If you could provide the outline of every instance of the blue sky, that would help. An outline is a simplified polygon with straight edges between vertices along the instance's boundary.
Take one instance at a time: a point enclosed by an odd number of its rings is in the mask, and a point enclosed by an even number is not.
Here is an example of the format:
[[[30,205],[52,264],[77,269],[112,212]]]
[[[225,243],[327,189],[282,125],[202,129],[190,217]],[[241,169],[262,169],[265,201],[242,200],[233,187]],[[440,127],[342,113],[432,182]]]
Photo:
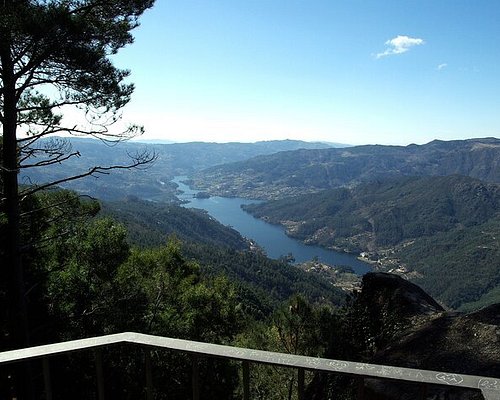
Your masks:
[[[115,58],[115,65],[132,70],[130,80],[137,86],[132,100],[125,110],[124,119],[145,125],[147,139],[156,138],[175,141],[251,141],[289,138],[359,144],[375,143],[396,144],[425,143],[436,138],[446,140],[500,135],[500,0],[422,0],[416,1],[394,0],[157,0],[156,5],[141,18],[141,26],[134,31],[135,43],[122,50]]]

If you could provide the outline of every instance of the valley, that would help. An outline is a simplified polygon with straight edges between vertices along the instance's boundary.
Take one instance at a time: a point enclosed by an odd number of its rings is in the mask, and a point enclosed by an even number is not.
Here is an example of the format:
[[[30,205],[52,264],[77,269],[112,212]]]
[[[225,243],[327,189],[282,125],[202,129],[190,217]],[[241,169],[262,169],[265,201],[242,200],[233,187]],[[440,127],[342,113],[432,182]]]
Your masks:
[[[321,150],[296,150],[249,158],[241,163],[253,163],[285,156],[288,164],[279,172],[291,179],[287,187],[267,164],[268,180],[221,196],[213,188],[223,182],[230,188],[233,174],[223,175],[223,169],[240,165],[230,163],[204,169],[193,160],[193,169],[181,167],[168,170],[155,163],[144,170],[120,171],[114,181],[113,174],[79,181],[76,192],[61,188],[38,193],[29,201],[24,236],[42,241],[49,237],[48,245],[35,249],[28,259],[37,274],[30,281],[44,276],[47,287],[35,293],[44,309],[31,317],[36,327],[43,327],[50,320],[51,337],[64,339],[115,331],[134,330],[250,348],[345,360],[357,360],[489,376],[498,374],[498,306],[500,302],[500,186],[497,182],[459,174],[448,175],[437,167],[433,174],[405,174],[392,165],[391,172],[371,170],[370,163],[359,165],[363,172],[352,170],[351,178],[330,175],[329,186],[292,179],[304,152],[310,151],[308,165],[325,164]],[[126,161],[96,142],[83,143],[95,155],[70,168],[46,170],[37,181],[58,179],[59,174],[90,168],[93,162],[121,163]],[[353,398],[355,385],[342,379],[314,375],[307,385],[308,390],[321,394],[325,387],[332,387],[345,398]],[[294,378],[287,372],[268,371],[270,378],[255,377],[256,385],[277,400],[285,397],[284,391],[276,392],[277,384]],[[382,387],[366,382],[364,391],[374,393],[392,391],[398,399],[406,390],[388,383]],[[167,382],[172,369],[191,368],[188,362],[164,359],[163,381]],[[395,149],[376,146],[362,151],[388,154]],[[178,165],[189,165],[191,152],[178,155]],[[497,157],[498,146],[487,146],[492,163]],[[471,176],[491,165],[468,166]],[[238,390],[238,377],[226,385],[228,391]],[[470,142],[452,144],[459,149],[470,147]],[[200,144],[185,145],[194,154]],[[354,147],[340,150],[355,153],[362,150]],[[182,391],[185,384],[168,382]],[[97,201],[88,195],[107,194]],[[212,158],[212,162],[222,162],[215,152]],[[220,373],[211,367],[202,373]],[[117,367],[121,360],[106,360]],[[440,396],[443,392],[437,389],[431,396]],[[202,176],[204,184],[193,187]],[[422,164],[410,167],[421,172]],[[427,160],[440,166],[441,160]],[[213,182],[209,175],[218,170]],[[495,177],[494,167],[487,174]],[[461,149],[457,158],[465,158]]]
[[[122,166],[130,164],[131,156],[144,153],[154,155],[154,161],[146,167],[137,169],[116,169],[110,174],[104,174],[64,183],[62,187],[101,199],[110,201],[123,199],[128,196],[137,196],[143,199],[158,201],[176,202],[175,191],[177,187],[170,182],[177,175],[190,175],[197,171],[216,165],[246,160],[255,156],[306,148],[312,149],[330,147],[322,143],[312,143],[294,140],[268,141],[253,143],[208,143],[200,142],[165,144],[145,143],[132,141],[109,143],[93,139],[52,137],[43,139],[41,147],[49,148],[55,145],[62,145],[69,151],[78,153],[63,163],[26,170],[20,176],[20,181],[31,184],[38,184],[55,181],[70,175],[77,175],[85,172],[94,166]]]
[[[0,400],[100,399],[413,400],[500,400],[500,148],[498,103],[500,54],[495,44],[500,34],[500,2],[443,1],[409,2],[309,1],[3,0],[0,11]]]
[[[212,197],[208,199],[196,197],[197,191],[193,190],[183,183],[184,177],[176,177],[173,181],[182,193],[179,195],[184,207],[204,210],[219,222],[236,230],[242,235],[247,238],[270,258],[277,259],[287,259],[294,264],[304,263],[315,259],[330,266],[347,266],[353,269],[359,276],[371,270],[367,263],[359,261],[356,256],[344,252],[313,245],[307,245],[285,234],[285,230],[280,227],[255,218],[244,211],[245,207],[258,204],[261,202],[244,199],[234,198]]]
[[[492,138],[445,142],[435,141],[419,146],[364,146],[329,148],[325,145],[293,141],[238,144],[191,143],[172,145],[148,145],[150,150],[158,153],[157,161],[145,170],[121,171],[98,179],[88,178],[68,187],[110,201],[150,201],[175,205],[191,202],[190,207],[205,209],[224,225],[232,226],[237,234],[255,240],[270,257],[298,263],[318,262],[317,267],[303,266],[304,270],[331,281],[336,271],[325,271],[322,266],[352,266],[361,274],[370,269],[394,273],[421,285],[449,308],[475,309],[498,301],[500,245],[499,189],[500,173],[500,140]],[[111,148],[96,141],[75,140],[70,143],[88,156],[74,159],[65,172],[84,170],[94,163],[124,163],[123,154],[143,148],[140,143],[127,143]],[[208,243],[217,237],[205,224],[195,225],[190,223],[179,237]],[[56,180],[65,170],[53,168],[29,177],[29,181]],[[120,218],[130,224],[144,206],[139,202]],[[246,239],[234,236],[224,242],[231,248],[241,248]],[[156,243],[163,236],[134,233],[139,243],[141,235]],[[194,190],[172,178],[183,175]],[[199,231],[190,233],[188,228],[196,226]],[[163,218],[172,218],[174,214],[161,214]]]
[[[326,189],[355,186],[360,183],[404,176],[433,176],[458,175],[474,177],[489,182],[500,183],[500,139],[491,138],[456,141],[433,141],[424,145],[394,146],[369,145],[344,148],[306,149],[260,156],[247,160],[210,167],[194,174],[194,183],[196,187],[215,195],[269,200],[295,196],[307,193],[317,193]]]

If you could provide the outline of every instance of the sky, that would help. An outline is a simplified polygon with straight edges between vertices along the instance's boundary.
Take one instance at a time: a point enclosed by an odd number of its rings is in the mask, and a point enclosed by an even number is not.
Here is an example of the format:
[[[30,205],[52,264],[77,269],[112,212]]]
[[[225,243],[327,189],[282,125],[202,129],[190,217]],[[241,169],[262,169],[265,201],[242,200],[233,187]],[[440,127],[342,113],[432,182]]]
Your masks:
[[[129,79],[136,87],[131,101],[124,110],[124,120],[144,125],[146,132],[142,139],[159,139],[172,141],[251,142],[261,140],[294,139],[355,144],[423,144],[435,139],[450,140],[477,137],[500,137],[500,1],[496,0],[223,0],[157,0],[155,6],[140,17],[141,26],[133,31],[135,42],[120,51],[114,58],[115,66],[132,70]]]

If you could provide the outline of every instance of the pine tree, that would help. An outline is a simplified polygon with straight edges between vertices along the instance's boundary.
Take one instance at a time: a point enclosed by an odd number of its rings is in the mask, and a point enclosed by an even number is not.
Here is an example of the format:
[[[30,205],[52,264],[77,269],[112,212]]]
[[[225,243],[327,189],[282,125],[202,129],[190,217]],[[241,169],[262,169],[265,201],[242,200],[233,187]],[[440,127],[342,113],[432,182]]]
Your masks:
[[[64,140],[39,140],[49,135],[64,134],[89,135],[106,140],[122,140],[141,133],[143,128],[132,125],[119,132],[110,131],[110,126],[120,119],[120,111],[130,99],[134,85],[123,83],[129,71],[118,69],[112,63],[109,57],[133,40],[130,31],[137,26],[140,15],[153,4],[154,0],[4,0],[0,5],[0,122],[2,130],[0,163],[0,207],[2,227],[1,263],[2,305],[7,311],[7,337],[1,348],[16,348],[30,345],[22,255],[25,244],[21,242],[21,203],[35,192],[66,181],[106,172],[111,169],[136,167],[149,163],[155,154],[146,153],[134,155],[127,166],[96,166],[79,174],[41,185],[19,188],[18,175],[20,170],[59,163],[80,155]],[[83,116],[86,123],[68,123],[63,120],[62,111],[69,107],[77,109]]]

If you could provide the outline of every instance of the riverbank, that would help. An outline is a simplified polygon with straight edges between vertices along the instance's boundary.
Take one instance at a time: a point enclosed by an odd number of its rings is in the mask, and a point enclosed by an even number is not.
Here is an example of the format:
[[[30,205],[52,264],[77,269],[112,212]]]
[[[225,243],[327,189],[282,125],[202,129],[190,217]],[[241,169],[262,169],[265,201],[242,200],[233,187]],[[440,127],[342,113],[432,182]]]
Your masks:
[[[297,264],[317,260],[329,266],[350,266],[357,275],[363,275],[371,270],[370,265],[357,259],[356,255],[349,254],[313,245],[306,245],[302,241],[287,236],[284,227],[270,224],[254,217],[242,209],[240,205],[254,204],[260,201],[238,198],[228,198],[216,196],[208,198],[196,198],[195,196],[199,191],[193,189],[184,183],[188,178],[180,176],[174,178],[173,182],[178,185],[178,198],[183,202],[182,207],[203,209],[220,222],[235,229],[243,236],[253,241],[258,246],[264,250],[268,257],[278,259],[291,255]]]

